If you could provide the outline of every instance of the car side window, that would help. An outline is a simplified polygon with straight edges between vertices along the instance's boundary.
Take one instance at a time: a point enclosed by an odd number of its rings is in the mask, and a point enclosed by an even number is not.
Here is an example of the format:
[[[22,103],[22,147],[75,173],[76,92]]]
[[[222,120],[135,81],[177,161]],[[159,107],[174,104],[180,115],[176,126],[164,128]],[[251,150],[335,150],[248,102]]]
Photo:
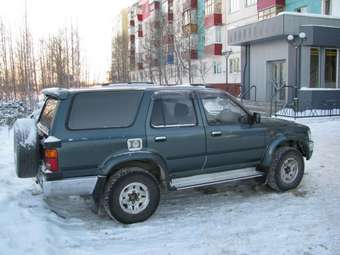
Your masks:
[[[194,126],[197,124],[197,120],[193,101],[190,95],[185,93],[184,94],[176,93],[170,93],[166,94],[158,95],[154,98],[151,119],[151,126],[160,128],[158,127]]]
[[[68,127],[71,130],[101,129],[106,128],[119,128],[128,127],[132,125],[137,115],[140,103],[142,99],[143,93],[139,91],[104,91],[102,92],[83,92],[74,96],[71,109],[69,114]]]
[[[219,125],[232,124],[239,123],[241,118],[248,114],[244,110],[229,97],[223,93],[206,93],[208,94],[201,95],[202,101],[204,108],[208,124],[211,125]]]

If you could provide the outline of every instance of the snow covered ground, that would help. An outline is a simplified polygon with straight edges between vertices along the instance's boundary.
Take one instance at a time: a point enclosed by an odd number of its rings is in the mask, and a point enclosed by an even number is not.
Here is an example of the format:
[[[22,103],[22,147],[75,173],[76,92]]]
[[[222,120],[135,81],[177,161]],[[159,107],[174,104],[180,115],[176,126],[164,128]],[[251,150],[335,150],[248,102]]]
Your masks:
[[[45,201],[33,181],[16,178],[13,162],[12,135],[6,128],[0,128],[0,255],[32,254],[36,255],[55,254],[71,255],[102,254],[222,254],[243,255],[247,254],[332,255],[340,254],[340,118],[299,120],[311,127],[315,143],[315,150],[312,160],[306,163],[306,171],[303,182],[299,188],[290,192],[279,194],[253,181],[219,186],[215,188],[176,192],[163,195],[160,206],[155,215],[146,222],[127,226],[116,223],[105,217],[100,217],[91,212],[91,199],[76,197],[52,199]]]

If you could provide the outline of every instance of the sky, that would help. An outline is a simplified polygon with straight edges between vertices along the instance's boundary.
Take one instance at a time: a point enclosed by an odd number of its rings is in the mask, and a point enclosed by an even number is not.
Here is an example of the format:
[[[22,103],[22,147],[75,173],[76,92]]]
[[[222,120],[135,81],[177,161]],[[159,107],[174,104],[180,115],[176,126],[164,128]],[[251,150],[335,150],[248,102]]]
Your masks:
[[[27,0],[28,21],[30,29],[35,40],[48,37],[49,34],[56,33],[60,27],[66,26],[72,23],[78,25],[81,43],[81,49],[87,63],[91,78],[100,82],[104,82],[108,78],[106,74],[110,67],[111,41],[115,23],[120,10],[125,7],[134,2],[134,0]],[[10,25],[13,33],[21,29],[24,23],[25,4],[25,0],[0,0],[0,15],[6,24]]]

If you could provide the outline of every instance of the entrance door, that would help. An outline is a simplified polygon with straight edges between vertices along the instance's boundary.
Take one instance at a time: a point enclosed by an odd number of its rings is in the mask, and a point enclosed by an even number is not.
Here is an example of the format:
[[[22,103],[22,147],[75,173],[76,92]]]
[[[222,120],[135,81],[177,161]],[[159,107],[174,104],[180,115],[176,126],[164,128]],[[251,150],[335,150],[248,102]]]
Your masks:
[[[273,98],[275,100],[286,103],[288,99],[288,94],[287,87],[283,87],[287,85],[287,65],[285,60],[279,60],[281,61],[276,61],[268,62],[267,69],[268,76],[267,87],[267,98],[269,102],[272,98],[272,95],[276,98]],[[273,90],[273,95],[272,93]]]

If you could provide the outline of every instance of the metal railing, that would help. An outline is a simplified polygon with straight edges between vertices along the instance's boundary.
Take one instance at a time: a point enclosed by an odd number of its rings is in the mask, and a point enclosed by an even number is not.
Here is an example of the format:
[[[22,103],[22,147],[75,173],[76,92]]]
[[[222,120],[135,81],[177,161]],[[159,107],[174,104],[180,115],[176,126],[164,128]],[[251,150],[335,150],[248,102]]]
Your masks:
[[[277,116],[278,111],[280,111],[283,109],[289,108],[293,108],[296,113],[298,110],[298,98],[294,98],[292,102],[288,99],[289,95],[290,95],[289,90],[290,89],[294,90],[294,94],[296,94],[297,88],[296,86],[288,85],[287,85],[285,81],[279,82],[272,81],[272,85],[271,93],[270,112],[270,116],[274,115]],[[284,99],[280,99],[281,95],[283,95]],[[280,105],[280,110],[279,108]]]
[[[298,118],[324,117],[340,116],[340,102],[333,100],[326,100],[322,105],[320,109],[316,109],[311,102],[303,102],[302,107],[300,100],[297,96],[298,92],[298,87],[294,86],[288,85],[284,82],[279,83],[277,82],[273,82],[270,106],[270,116],[291,117],[295,119]],[[288,99],[290,94],[289,89],[295,90],[291,95],[296,95],[290,100]],[[284,94],[285,100],[280,100],[279,96]]]

